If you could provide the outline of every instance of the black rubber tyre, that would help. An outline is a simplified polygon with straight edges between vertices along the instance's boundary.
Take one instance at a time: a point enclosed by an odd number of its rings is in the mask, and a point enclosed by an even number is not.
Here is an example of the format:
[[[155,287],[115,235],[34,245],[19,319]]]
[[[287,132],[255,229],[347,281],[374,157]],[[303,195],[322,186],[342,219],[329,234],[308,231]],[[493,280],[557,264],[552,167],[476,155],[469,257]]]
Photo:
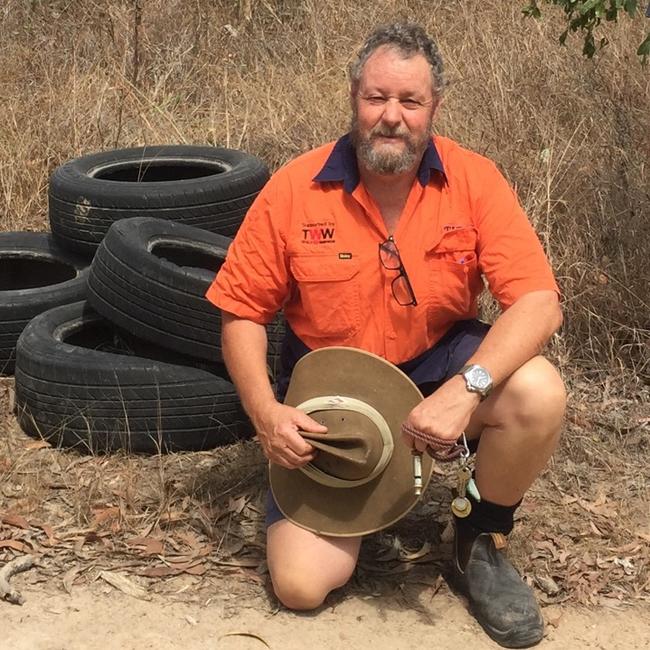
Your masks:
[[[268,168],[262,160],[241,151],[207,146],[181,145],[166,145],[108,151],[84,156],[67,162],[53,171],[49,186],[49,218],[52,232],[61,244],[73,250],[92,256],[111,224],[119,219],[137,216],[151,216],[183,223],[227,236],[234,236],[248,208],[268,179]]]
[[[14,371],[16,341],[26,325],[33,317],[53,307],[83,300],[86,294],[86,281],[88,273],[88,261],[67,251],[57,244],[49,234],[29,232],[0,233],[0,375],[11,375]]]
[[[137,217],[116,223],[111,227],[93,259],[88,282],[88,301],[100,314],[131,333],[167,348],[211,362],[222,362],[220,311],[205,298],[205,293],[225,258],[231,239],[181,224],[145,217]],[[274,376],[284,331],[283,321],[280,317],[267,326],[270,374]]]
[[[124,334],[90,308],[85,301],[53,309],[33,319],[18,339],[15,374],[16,396],[16,415],[23,430],[31,436],[47,439],[60,446],[77,448],[81,451],[106,452],[122,449],[130,451],[152,453],[183,450],[200,450],[231,443],[251,436],[253,429],[243,412],[233,385],[223,376],[226,370],[221,367],[193,367],[190,360]]]

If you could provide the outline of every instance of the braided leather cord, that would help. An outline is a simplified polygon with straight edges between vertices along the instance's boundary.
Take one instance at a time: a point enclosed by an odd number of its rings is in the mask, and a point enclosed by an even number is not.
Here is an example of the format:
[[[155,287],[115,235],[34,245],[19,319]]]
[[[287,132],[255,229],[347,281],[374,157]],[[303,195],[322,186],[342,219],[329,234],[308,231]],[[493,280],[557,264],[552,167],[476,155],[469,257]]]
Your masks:
[[[403,423],[401,428],[402,432],[411,436],[427,444],[426,453],[436,460],[443,462],[450,462],[460,457],[464,449],[463,445],[458,444],[457,440],[452,440],[442,439],[427,433]]]

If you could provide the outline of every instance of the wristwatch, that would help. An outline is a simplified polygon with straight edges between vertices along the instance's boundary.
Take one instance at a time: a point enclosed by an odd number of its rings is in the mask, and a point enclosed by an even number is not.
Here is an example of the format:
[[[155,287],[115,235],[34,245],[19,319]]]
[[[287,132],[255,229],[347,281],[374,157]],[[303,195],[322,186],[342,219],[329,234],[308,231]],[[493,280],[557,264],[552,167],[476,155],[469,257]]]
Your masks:
[[[493,381],[489,372],[481,366],[476,364],[467,364],[457,373],[465,378],[466,387],[469,392],[478,393],[482,401],[488,396],[493,386]]]

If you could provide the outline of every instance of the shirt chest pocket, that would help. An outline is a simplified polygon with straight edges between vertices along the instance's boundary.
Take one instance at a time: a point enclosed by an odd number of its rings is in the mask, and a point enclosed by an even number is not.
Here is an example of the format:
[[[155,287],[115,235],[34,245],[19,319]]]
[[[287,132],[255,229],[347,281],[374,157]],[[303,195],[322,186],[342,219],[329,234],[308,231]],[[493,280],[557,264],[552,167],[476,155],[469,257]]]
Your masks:
[[[304,317],[313,329],[314,336],[330,337],[335,336],[348,337],[358,332],[360,325],[360,304],[359,263],[358,259],[341,259],[336,255],[297,255],[290,258],[290,270],[295,280],[299,299]]]
[[[443,233],[442,237],[435,242],[426,253],[429,282],[428,322],[435,327],[445,322],[474,317],[476,313],[476,298],[482,288],[476,251],[477,245],[477,230],[472,227],[465,227]]]

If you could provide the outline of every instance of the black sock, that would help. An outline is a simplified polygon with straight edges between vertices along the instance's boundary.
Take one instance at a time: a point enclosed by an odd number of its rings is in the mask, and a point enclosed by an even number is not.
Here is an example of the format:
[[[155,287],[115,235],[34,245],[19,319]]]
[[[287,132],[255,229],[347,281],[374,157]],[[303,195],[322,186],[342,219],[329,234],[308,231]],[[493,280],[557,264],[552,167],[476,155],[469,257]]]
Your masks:
[[[510,506],[504,506],[490,502],[484,499],[477,503],[468,493],[467,498],[471,501],[472,509],[468,517],[462,518],[454,517],[456,525],[458,528],[472,537],[485,532],[489,533],[493,532],[497,532],[507,535],[512,531],[514,524],[514,513],[521,503],[521,500],[514,505]]]

